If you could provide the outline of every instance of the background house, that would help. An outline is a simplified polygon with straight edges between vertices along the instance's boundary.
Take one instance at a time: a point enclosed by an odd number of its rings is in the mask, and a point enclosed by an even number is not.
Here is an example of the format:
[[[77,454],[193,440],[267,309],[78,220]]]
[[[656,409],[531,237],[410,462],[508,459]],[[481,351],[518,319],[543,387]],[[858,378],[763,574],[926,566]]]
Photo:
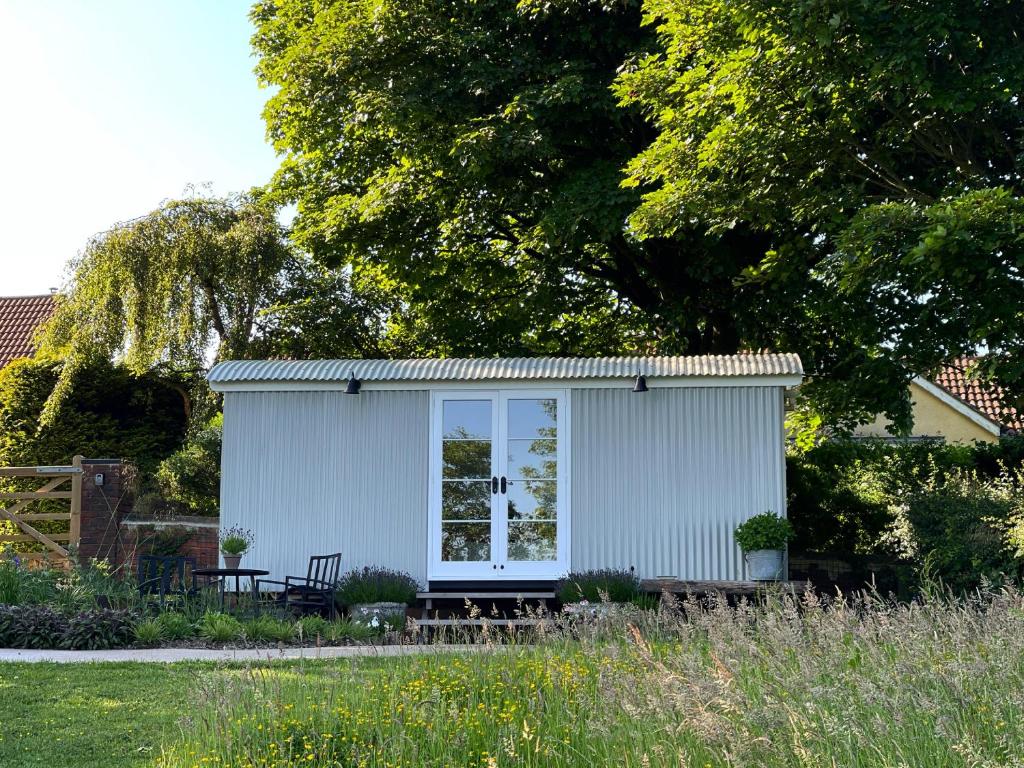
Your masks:
[[[55,296],[51,294],[28,296],[0,297],[0,369],[13,360],[31,356],[34,352],[33,337],[37,329],[52,315],[55,305]]]
[[[910,385],[913,408],[914,424],[911,434],[906,439],[939,439],[949,443],[994,442],[1003,434],[1017,434],[1024,426],[1024,420],[1015,409],[1006,405],[1000,388],[985,384],[968,373],[976,358],[961,358],[945,368],[932,380],[922,377],[915,378]],[[889,422],[880,416],[876,421],[855,431],[856,436],[895,439],[886,429]]]

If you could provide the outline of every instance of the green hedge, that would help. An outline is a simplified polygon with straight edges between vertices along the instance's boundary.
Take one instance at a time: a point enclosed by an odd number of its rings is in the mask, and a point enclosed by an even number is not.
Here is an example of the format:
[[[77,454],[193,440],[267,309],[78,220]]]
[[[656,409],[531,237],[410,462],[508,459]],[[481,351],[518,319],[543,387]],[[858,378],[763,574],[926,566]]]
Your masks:
[[[933,442],[891,443],[880,441],[831,441],[802,454],[787,458],[788,514],[796,533],[790,552],[822,552],[893,559],[907,564],[917,580],[937,577],[956,590],[975,588],[985,578],[1020,577],[1019,531],[1024,530],[1020,489],[1024,467],[1024,438],[1005,438],[997,444],[947,445]]]

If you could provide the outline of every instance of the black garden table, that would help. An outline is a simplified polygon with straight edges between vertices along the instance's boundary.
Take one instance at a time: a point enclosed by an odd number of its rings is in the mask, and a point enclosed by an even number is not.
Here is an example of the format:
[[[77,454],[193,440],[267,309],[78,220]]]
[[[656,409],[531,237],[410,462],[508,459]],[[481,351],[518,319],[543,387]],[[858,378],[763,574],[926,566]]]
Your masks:
[[[240,585],[241,578],[248,578],[250,582],[249,591],[253,598],[254,605],[258,604],[256,584],[257,577],[269,575],[269,571],[260,569],[242,568],[197,568],[192,571],[193,575],[208,578],[218,578],[220,609],[224,611],[225,597],[225,586],[228,578],[235,577],[235,596],[241,594]]]

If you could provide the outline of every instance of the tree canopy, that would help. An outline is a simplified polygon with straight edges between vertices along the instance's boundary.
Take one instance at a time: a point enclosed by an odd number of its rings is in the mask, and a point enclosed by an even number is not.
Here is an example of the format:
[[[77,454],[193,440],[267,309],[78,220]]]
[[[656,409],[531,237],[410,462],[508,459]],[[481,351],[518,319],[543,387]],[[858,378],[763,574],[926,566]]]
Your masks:
[[[640,2],[474,3],[411,2],[271,0],[254,7],[259,76],[277,91],[265,109],[271,137],[285,158],[276,187],[299,204],[294,236],[328,266],[372,264],[408,288],[408,301],[434,329],[435,354],[591,354],[656,348],[693,352],[734,352],[741,339],[739,324],[764,298],[734,285],[735,277],[764,251],[747,230],[708,237],[637,240],[626,221],[641,199],[638,191],[621,187],[623,166],[655,136],[640,110],[620,108],[610,88],[623,61],[653,49],[655,36],[641,25]]]
[[[907,426],[906,380],[915,374],[934,372],[944,361],[982,349],[989,353],[982,374],[996,377],[1016,394],[1024,393],[1024,367],[1021,363],[1024,252],[1021,248],[1021,160],[1024,155],[1024,122],[1019,103],[1024,76],[1024,54],[1018,37],[1024,6],[1005,0],[953,0],[895,5],[883,0],[856,3],[698,0],[646,0],[647,21],[657,26],[661,50],[632,62],[615,86],[625,106],[642,108],[659,130],[656,140],[629,163],[629,183],[644,190],[643,202],[629,218],[640,236],[662,237],[699,219],[715,232],[745,226],[766,234],[771,244],[750,279],[779,282],[800,268],[811,278],[792,298],[806,311],[782,324],[776,337],[804,349],[816,376],[805,389],[835,414],[863,420],[884,405],[900,426]],[[770,327],[755,335],[771,342]]]
[[[276,218],[277,207],[253,194],[234,199],[190,198],[169,201],[150,213],[95,236],[72,266],[69,288],[59,296],[55,316],[46,326],[40,353],[71,357],[72,361],[96,355],[109,358],[119,355],[133,371],[142,372],[164,362],[200,368],[212,344],[217,358],[244,356],[255,334],[258,315],[280,295],[285,267],[295,257]]]

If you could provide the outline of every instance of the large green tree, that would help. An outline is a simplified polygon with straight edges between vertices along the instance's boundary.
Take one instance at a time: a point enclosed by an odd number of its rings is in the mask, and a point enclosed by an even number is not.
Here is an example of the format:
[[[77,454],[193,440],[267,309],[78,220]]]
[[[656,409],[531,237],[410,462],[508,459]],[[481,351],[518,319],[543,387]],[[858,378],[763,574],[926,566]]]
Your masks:
[[[811,374],[805,401],[831,424],[848,427],[883,410],[902,429],[910,420],[907,379],[979,348],[990,351],[984,372],[1017,393],[1024,391],[1024,364],[1018,363],[1022,310],[1019,210],[1022,56],[1016,37],[1023,6],[1004,0],[961,0],[895,5],[887,1],[661,0],[606,2],[572,0],[475,3],[267,0],[253,9],[259,78],[277,90],[265,109],[270,134],[285,158],[275,187],[300,207],[294,235],[323,265],[378,269],[403,289],[404,302],[430,331],[425,347],[436,354],[604,353],[634,349],[696,353],[767,347],[801,351]]]
[[[423,317],[431,352],[451,354],[604,353],[637,349],[733,353],[744,340],[743,326],[766,301],[763,285],[735,283],[744,269],[758,263],[769,241],[748,227],[709,235],[698,227],[640,241],[627,221],[641,199],[638,190],[622,188],[622,167],[655,137],[639,109],[619,108],[611,88],[622,62],[653,49],[654,34],[641,26],[640,0],[612,2],[475,2],[344,0],[266,0],[253,8],[259,78],[276,90],[265,110],[271,136],[285,157],[276,188],[299,203],[294,236],[325,265],[372,265],[403,286],[410,306]]]
[[[1023,5],[1012,0],[941,0],[913,3],[825,0],[646,0],[647,21],[658,29],[660,51],[632,61],[616,85],[625,107],[642,108],[658,128],[657,139],[630,163],[630,183],[644,190],[643,203],[629,218],[638,236],[660,238],[698,219],[715,233],[746,227],[765,234],[771,245],[748,279],[789,285],[795,312],[787,318],[766,311],[768,322],[752,328],[752,338],[803,350],[815,375],[805,389],[819,409],[848,424],[884,407],[902,428],[909,423],[906,381],[962,354],[988,351],[982,374],[996,379],[1016,395],[1024,393],[1024,249],[1022,245],[1021,163],[1024,158],[1024,120],[1019,101],[1024,84]],[[793,280],[794,270],[805,271],[811,281]]]
[[[256,194],[230,199],[193,197],[168,202],[148,214],[103,232],[90,240],[81,256],[72,263],[70,283],[59,297],[55,315],[45,328],[40,354],[77,359],[121,356],[131,370],[142,372],[162,363],[201,368],[211,347],[218,358],[244,356],[256,333],[259,315],[282,294],[284,273],[295,256],[276,217],[277,207]]]

